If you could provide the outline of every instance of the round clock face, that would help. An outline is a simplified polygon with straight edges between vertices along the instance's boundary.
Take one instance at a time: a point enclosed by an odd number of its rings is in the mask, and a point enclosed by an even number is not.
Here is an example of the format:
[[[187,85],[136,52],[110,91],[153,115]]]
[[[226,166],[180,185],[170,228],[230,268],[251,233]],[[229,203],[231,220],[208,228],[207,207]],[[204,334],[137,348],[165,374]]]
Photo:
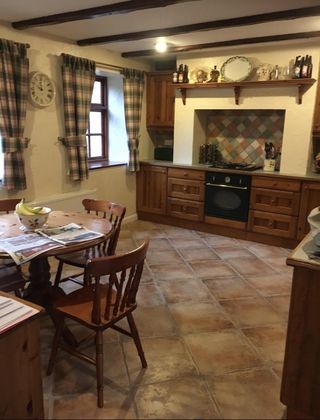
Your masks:
[[[31,73],[29,82],[30,98],[32,103],[37,106],[44,107],[51,105],[54,101],[56,92],[54,83],[46,74],[39,72]]]

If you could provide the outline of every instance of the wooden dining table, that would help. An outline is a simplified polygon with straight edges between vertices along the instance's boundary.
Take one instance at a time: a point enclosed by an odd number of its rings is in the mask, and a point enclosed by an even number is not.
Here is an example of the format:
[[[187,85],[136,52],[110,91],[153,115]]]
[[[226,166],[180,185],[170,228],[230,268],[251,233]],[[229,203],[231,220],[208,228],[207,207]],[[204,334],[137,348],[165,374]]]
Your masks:
[[[71,223],[75,223],[88,229],[104,235],[93,240],[79,242],[58,247],[45,252],[35,257],[29,261],[29,285],[25,291],[24,297],[33,302],[44,307],[49,311],[54,299],[64,293],[61,288],[53,288],[50,279],[51,275],[50,270],[50,266],[48,258],[54,256],[84,250],[100,243],[107,239],[112,233],[112,225],[108,220],[91,213],[55,211],[52,211],[49,215],[45,228],[51,228],[63,226]],[[29,231],[24,231],[16,215],[14,214],[4,214],[0,216],[0,238],[2,239],[15,237],[19,235],[28,235]],[[8,254],[4,251],[0,251],[0,257],[4,258],[8,258]]]

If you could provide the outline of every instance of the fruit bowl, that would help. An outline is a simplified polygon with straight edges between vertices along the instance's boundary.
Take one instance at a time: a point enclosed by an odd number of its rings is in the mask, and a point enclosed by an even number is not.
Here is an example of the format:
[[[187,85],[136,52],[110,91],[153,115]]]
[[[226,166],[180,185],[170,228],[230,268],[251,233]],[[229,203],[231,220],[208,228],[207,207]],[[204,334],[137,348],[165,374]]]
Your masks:
[[[43,207],[40,213],[27,215],[25,214],[21,214],[16,211],[15,213],[19,220],[22,226],[21,227],[22,230],[34,230],[40,228],[47,222],[49,215],[51,211],[51,208],[45,207]]]

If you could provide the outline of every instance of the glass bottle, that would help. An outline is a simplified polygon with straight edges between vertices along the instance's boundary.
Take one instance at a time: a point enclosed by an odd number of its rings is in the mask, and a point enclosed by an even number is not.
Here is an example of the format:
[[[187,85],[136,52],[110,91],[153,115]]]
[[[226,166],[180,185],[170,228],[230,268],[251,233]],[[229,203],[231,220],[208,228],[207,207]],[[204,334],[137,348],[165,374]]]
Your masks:
[[[219,70],[218,70],[216,65],[215,64],[214,69],[211,70],[210,75],[210,82],[217,82],[220,74]]]
[[[183,75],[184,77],[183,68],[183,64],[181,64],[179,65],[178,74],[178,83],[183,83]]]
[[[178,69],[176,69],[173,73],[173,80],[172,78],[173,83],[177,83],[178,81]]]

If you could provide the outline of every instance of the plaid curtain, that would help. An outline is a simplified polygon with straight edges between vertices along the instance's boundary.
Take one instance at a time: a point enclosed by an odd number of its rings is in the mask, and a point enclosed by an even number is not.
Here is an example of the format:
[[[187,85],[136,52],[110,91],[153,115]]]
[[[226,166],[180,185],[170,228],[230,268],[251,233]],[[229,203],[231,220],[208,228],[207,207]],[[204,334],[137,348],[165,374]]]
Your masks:
[[[128,138],[129,158],[128,171],[135,172],[140,169],[139,160],[138,161],[139,153],[138,149],[139,143],[138,137],[141,118],[142,99],[144,87],[144,72],[142,71],[131,69],[125,69],[121,72],[124,76],[123,86],[124,92],[124,103],[126,123],[126,129]]]
[[[28,84],[29,62],[27,55],[27,45],[18,43],[4,39],[0,39],[0,129],[2,140],[2,150],[4,154],[4,174],[3,185],[9,190],[21,190],[26,188],[26,180],[24,166],[23,151],[28,145],[29,139],[23,138],[24,128],[26,115]]]
[[[88,177],[88,161],[86,135],[89,117],[93,87],[95,79],[95,62],[90,60],[65,54],[62,54],[62,72],[64,103],[65,137],[61,139],[67,150],[68,159],[69,163],[70,177],[73,181],[80,181]]]

